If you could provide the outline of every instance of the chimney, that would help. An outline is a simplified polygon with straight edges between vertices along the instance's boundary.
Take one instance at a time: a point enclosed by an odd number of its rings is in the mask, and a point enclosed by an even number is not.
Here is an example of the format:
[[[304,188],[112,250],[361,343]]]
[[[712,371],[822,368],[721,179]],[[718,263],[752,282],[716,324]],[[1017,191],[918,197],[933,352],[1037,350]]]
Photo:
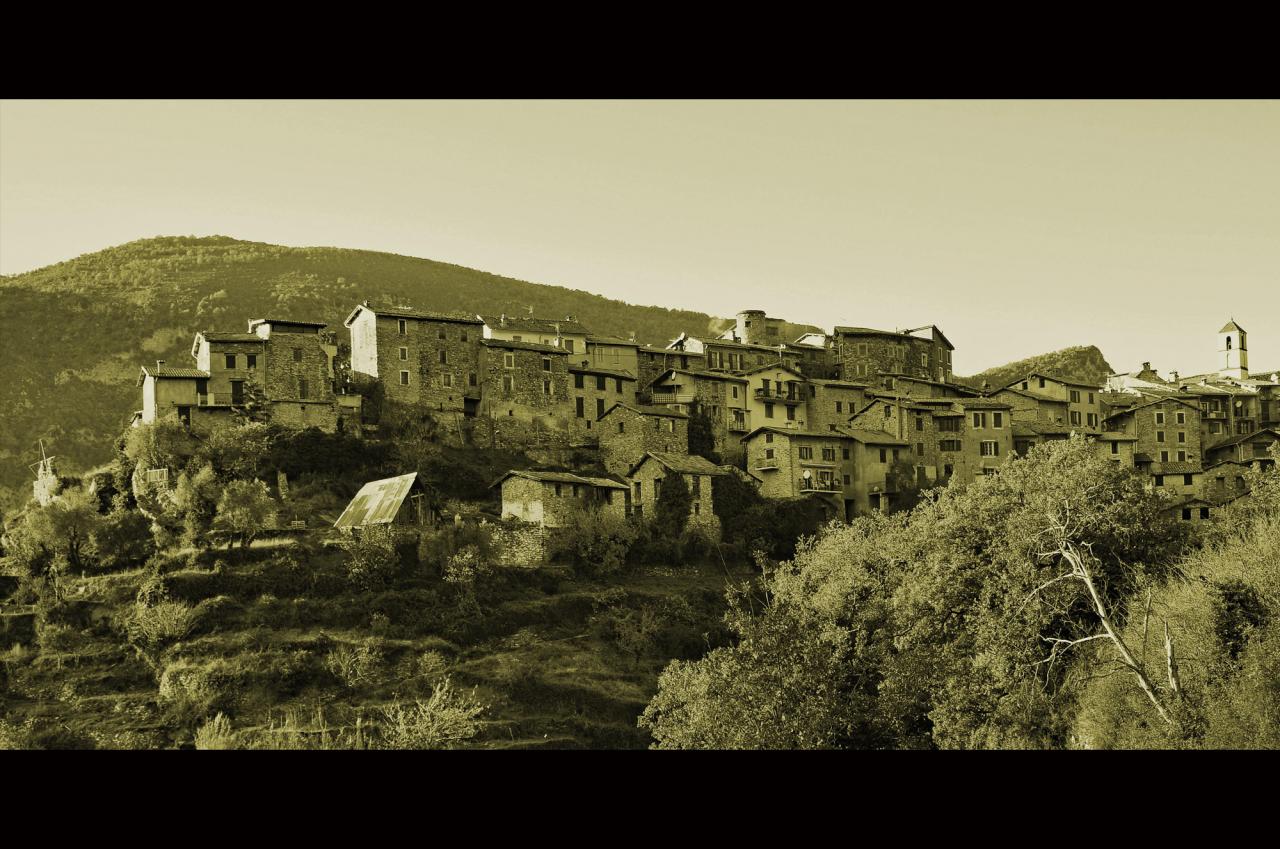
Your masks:
[[[157,360],[156,363],[157,371],[161,370],[165,366],[166,360]]]
[[[1175,383],[1178,381],[1178,371],[1174,370],[1170,372],[1170,382]]]
[[[505,326],[505,322],[506,318],[505,312],[500,315],[500,326]]]
[[[635,331],[630,331],[629,334],[629,341],[634,342],[636,341],[636,335]]]
[[[1151,371],[1151,364],[1148,360],[1148,362],[1143,362],[1142,367],[1143,365],[1143,371]]]

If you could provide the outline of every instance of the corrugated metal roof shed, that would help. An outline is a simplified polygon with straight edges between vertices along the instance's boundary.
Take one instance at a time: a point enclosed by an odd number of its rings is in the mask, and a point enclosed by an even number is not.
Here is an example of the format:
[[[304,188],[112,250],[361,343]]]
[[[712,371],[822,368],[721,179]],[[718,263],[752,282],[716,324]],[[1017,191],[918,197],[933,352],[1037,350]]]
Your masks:
[[[423,491],[425,487],[417,480],[417,472],[366,483],[351,501],[335,523],[334,528],[357,528],[372,524],[388,524],[393,522],[405,500],[414,490]]]

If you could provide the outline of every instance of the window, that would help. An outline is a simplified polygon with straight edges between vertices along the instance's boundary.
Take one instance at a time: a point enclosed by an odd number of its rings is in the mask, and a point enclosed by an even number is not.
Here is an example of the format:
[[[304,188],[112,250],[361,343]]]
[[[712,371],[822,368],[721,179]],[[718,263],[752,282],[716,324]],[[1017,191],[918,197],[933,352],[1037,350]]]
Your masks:
[[[299,379],[299,386],[298,390],[299,394],[299,398],[304,400],[308,398],[308,384],[306,379]]]
[[[849,486],[851,483],[851,479],[849,475],[843,475],[843,482],[845,486]]]
[[[1155,423],[1159,425],[1160,424],[1164,424],[1165,420],[1165,414],[1162,412],[1155,412]]]
[[[399,359],[402,361],[408,361],[408,351],[407,347],[399,347]]]
[[[925,453],[925,447],[924,443],[916,443],[916,454],[919,456],[923,456]]]
[[[398,331],[399,335],[407,335],[407,321],[401,318],[398,322]]]
[[[899,460],[899,449],[897,448],[892,449],[893,460],[896,462]]]
[[[1178,424],[1185,424],[1185,412],[1178,412],[1176,415],[1176,419]]]
[[[972,414],[973,420],[973,428],[978,429],[986,428],[986,414],[984,413],[976,412]]]
[[[1187,457],[1186,452],[1184,451],[1177,451],[1178,462],[1185,462]]]
[[[443,325],[438,328],[438,339],[443,340],[447,339],[446,329]]]
[[[581,418],[585,418],[584,405],[584,399],[578,396],[575,400],[575,409],[576,417]]]
[[[225,365],[226,369],[234,369],[237,367],[235,354],[225,354]]]
[[[460,331],[460,341],[465,342],[469,341],[469,335],[467,330],[464,329]]]
[[[798,455],[800,460],[811,460],[813,456],[812,447],[810,446],[800,446],[798,450]]]
[[[786,416],[788,420],[794,421],[796,416],[796,411],[794,406],[788,406],[786,409]]]
[[[892,407],[889,405],[884,405],[883,412],[885,418],[890,418],[892,414]]]
[[[578,389],[584,388],[584,375],[580,373],[574,373],[574,387]]]
[[[572,497],[577,498],[580,494],[580,490],[579,485],[573,483],[572,488]]]
[[[1079,411],[1074,411],[1074,410],[1070,412],[1070,421],[1073,426],[1081,426],[1081,415]]]
[[[842,449],[842,460],[850,460],[850,449],[846,447]]]
[[[1179,431],[1177,435],[1177,442],[1185,444],[1186,440],[1186,431]]]
[[[448,365],[448,352],[445,350],[439,350],[439,363],[442,365]]]
[[[623,390],[622,387],[622,382],[621,378],[615,378],[615,393],[621,394]]]
[[[504,368],[514,368],[514,353],[504,353]]]
[[[1088,395],[1088,403],[1091,405],[1095,403],[1095,396],[1093,392],[1089,392]]]
[[[638,504],[640,502],[642,494],[642,483],[638,481],[634,483],[635,496],[635,500]]]
[[[835,401],[835,411],[838,415],[843,412],[842,407],[842,401]]]
[[[570,339],[564,339],[564,347],[567,352],[572,353],[574,352],[574,340]]]
[[[774,448],[765,448],[765,457],[768,461],[774,459]]]
[[[552,363],[551,358],[545,356],[542,360],[542,370],[546,372],[552,371]]]
[[[952,464],[944,464],[944,476],[948,477],[952,476],[954,470]]]
[[[1165,443],[1165,431],[1156,431],[1156,439],[1158,443]]]
[[[1201,507],[1199,510],[1199,517],[1202,519],[1206,519],[1210,518],[1210,508],[1206,507]]]
[[[1159,453],[1161,457],[1161,462],[1168,462],[1169,458],[1169,451],[1163,451]]]
[[[1192,512],[1190,508],[1183,508],[1181,512],[1182,514],[1182,518],[1185,522],[1191,520],[1192,516]]]
[[[996,441],[982,441],[980,445],[980,454],[984,457],[994,457],[999,456],[999,443]]]
[[[1070,403],[1080,403],[1080,394],[1078,390],[1070,390],[1069,397],[1070,395]]]
[[[945,452],[959,452],[961,449],[961,444],[960,440],[954,439],[939,440],[939,450]]]
[[[822,447],[822,460],[829,462],[834,462],[836,458],[835,453],[835,447]]]
[[[879,448],[879,459],[880,463],[887,463],[887,450],[883,448]]]
[[[1156,475],[1154,478],[1154,485],[1161,488],[1164,484],[1164,475]]]
[[[1092,428],[1098,428],[1098,415],[1090,412],[1087,416],[1087,425]]]
[[[543,379],[543,393],[548,396],[552,395],[552,382],[548,379]]]
[[[399,374],[400,374],[400,385],[409,385],[409,371],[405,370],[401,370]]]
[[[299,347],[294,347],[292,350],[294,362],[301,362],[303,359],[303,350]]]
[[[617,433],[625,433],[625,422],[619,421],[617,424]]]
[[[1002,422],[1003,414],[1000,412],[992,412],[992,427],[996,429],[1002,428]]]
[[[514,388],[513,377],[509,375],[505,375],[503,378],[503,391],[508,394],[512,393]]]
[[[665,420],[665,426],[668,433],[674,433],[674,421],[669,418]]]
[[[599,391],[604,391],[606,388],[606,378],[602,375],[596,375],[596,389]],[[549,363],[549,359],[547,362]]]
[[[554,483],[554,492],[557,497],[561,496],[562,492],[562,485],[559,483]]]
[[[764,407],[765,413],[765,418],[773,418],[774,406],[772,403],[765,403]]]
[[[959,432],[961,421],[959,417],[946,417],[937,420],[937,430],[941,432]]]
[[[920,365],[925,368],[929,367],[928,366],[928,357],[927,353],[920,353]]]
[[[596,399],[596,414],[597,420],[604,414],[605,408],[605,404],[604,399]]]
[[[1111,452],[1113,455],[1119,453],[1118,447],[1119,443],[1115,441],[1110,442],[1111,448]]]
[[[443,376],[443,386],[447,388],[452,388],[453,384],[453,375],[450,373],[444,373]]]
[[[247,362],[245,367],[250,370],[256,370],[257,360],[257,354],[247,354],[246,357]]]
[[[1193,474],[1183,474],[1183,484],[1186,486],[1191,486],[1193,483]]]
[[[732,398],[737,399],[738,397],[738,391],[739,391],[737,386],[731,387],[732,393]]]
[[[476,372],[471,372],[468,376],[468,380],[469,386],[473,387],[477,386],[478,380]]]
[[[915,429],[918,431],[923,431],[924,425],[923,418],[920,416],[916,416],[915,421]],[[998,419],[997,421],[997,427],[999,426]]]

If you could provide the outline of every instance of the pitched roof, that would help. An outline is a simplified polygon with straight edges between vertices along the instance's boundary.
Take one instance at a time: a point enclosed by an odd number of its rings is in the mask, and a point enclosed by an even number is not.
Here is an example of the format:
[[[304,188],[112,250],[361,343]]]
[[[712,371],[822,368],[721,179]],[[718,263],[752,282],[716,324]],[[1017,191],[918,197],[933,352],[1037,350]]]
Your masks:
[[[572,373],[595,374],[607,376],[625,380],[635,381],[637,378],[629,372],[624,370],[611,369],[589,365],[570,365],[567,370]]]
[[[1189,474],[1198,474],[1202,473],[1202,467],[1200,463],[1182,461],[1184,462],[1171,461],[1154,464],[1159,466],[1159,471],[1152,470],[1152,474],[1166,475]]]
[[[565,483],[603,488],[619,489],[626,490],[626,485],[610,479],[584,476],[571,473],[529,470],[509,470],[497,479],[489,488],[496,487],[512,476],[545,483]]]
[[[232,342],[265,343],[267,340],[255,333],[240,332],[198,331],[196,336],[201,337],[210,342]]]
[[[405,306],[395,306],[370,302],[367,301],[356,306],[344,321],[344,325],[350,327],[360,310],[367,310],[375,315],[398,318],[480,325],[484,323],[473,315],[454,313],[437,312],[418,310]]]
[[[862,443],[873,445],[882,445],[905,446],[909,445],[907,440],[896,437],[884,432],[857,428],[842,428],[841,432]]]
[[[138,381],[139,386],[147,376],[158,379],[206,379],[210,377],[209,372],[191,368],[182,368],[165,366],[161,367],[151,366],[142,366]]]
[[[559,319],[551,319],[528,316],[517,316],[509,315],[501,316],[478,316],[489,328],[507,331],[520,331],[582,335],[588,335],[588,329],[576,320],[567,318]]]
[[[1001,401],[996,401],[986,397],[979,398],[962,398],[952,399],[954,403],[967,409],[974,409],[978,410],[987,409],[999,410],[1008,409],[1012,409],[1012,405]]]
[[[418,481],[416,472],[385,479],[376,480],[365,484],[356,494],[335,523],[334,528],[356,528],[372,524],[388,524],[393,522],[405,499],[415,489],[422,490],[424,486]]]
[[[746,384],[748,380],[733,373],[722,371],[694,371],[686,369],[666,369],[650,382],[651,386],[671,375],[679,374],[687,376],[697,380],[715,380]]]
[[[632,476],[648,459],[652,459],[670,471],[681,474],[696,474],[716,476],[721,476],[730,474],[723,469],[698,455],[687,455],[668,452],[661,452],[649,451],[638,462],[633,465],[628,473],[628,477]]]
[[[1234,331],[1245,332],[1243,328],[1238,325],[1233,318],[1219,331],[1219,333],[1236,332]]]
[[[539,343],[501,339],[496,337],[481,340],[482,345],[489,347],[535,351],[543,353],[566,355],[569,354],[565,349]]]
[[[615,409],[623,408],[642,415],[686,419],[689,415],[666,407],[653,405],[630,404],[623,402],[616,402],[604,414],[599,417],[601,420],[611,414]]]
[[[606,335],[588,335],[587,340],[588,344],[620,346],[639,348],[640,344],[636,340]]]
[[[1210,450],[1216,451],[1222,448],[1231,446],[1250,441],[1263,434],[1270,434],[1277,439],[1280,439],[1280,431],[1272,428],[1262,428],[1250,434],[1238,436],[1229,440],[1225,440],[1212,446]]]
[[[799,437],[816,438],[853,438],[848,428],[838,427],[828,430],[804,430],[797,428],[788,428],[769,425],[762,425],[753,429],[742,437],[740,441],[746,441],[758,434],[764,432],[770,432],[784,435],[793,438]]]
[[[768,370],[780,370],[788,372],[803,380],[805,377],[802,372],[784,365],[780,362],[775,362],[754,367],[754,368],[743,370],[736,372],[740,376],[745,376]]]
[[[263,318],[259,319],[253,319],[248,322],[251,329],[263,324],[270,325],[282,325],[306,327],[323,328],[329,326],[324,322],[317,322],[275,318]]]

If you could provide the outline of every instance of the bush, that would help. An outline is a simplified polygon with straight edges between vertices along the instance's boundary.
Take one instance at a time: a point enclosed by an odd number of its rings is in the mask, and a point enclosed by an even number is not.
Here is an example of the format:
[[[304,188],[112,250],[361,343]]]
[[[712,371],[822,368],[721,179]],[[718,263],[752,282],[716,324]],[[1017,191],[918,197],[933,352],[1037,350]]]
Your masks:
[[[383,749],[440,749],[453,748],[473,738],[479,732],[481,724],[477,719],[488,709],[470,696],[457,693],[453,688],[450,678],[445,677],[434,689],[430,698],[425,701],[419,699],[410,704],[396,703],[380,710],[380,742]]]
[[[189,605],[179,602],[162,601],[152,606],[138,606],[128,624],[128,636],[130,641],[144,657],[153,659],[165,648],[183,639],[191,633],[200,617],[198,611]]]
[[[137,510],[116,509],[103,518],[90,534],[89,549],[96,562],[97,568],[106,571],[128,570],[144,563],[155,553],[155,545],[151,533],[151,521]]]
[[[194,742],[196,750],[229,750],[238,748],[237,741],[237,736],[230,721],[223,713],[219,712],[213,718],[202,725],[197,731],[194,738]]]
[[[352,689],[375,681],[377,671],[382,662],[382,655],[370,640],[355,646],[342,646],[332,649],[326,657],[325,666],[344,686]]]
[[[602,575],[617,572],[624,566],[628,555],[640,534],[635,524],[604,511],[580,508],[570,514],[564,526],[556,530],[551,539],[550,556],[554,559],[568,560],[573,563],[576,573],[584,575]]]
[[[401,564],[396,547],[396,532],[391,527],[371,526],[362,530],[359,536],[343,540],[342,546],[348,555],[347,571],[349,582],[364,590],[376,590],[391,584],[399,573]]]

